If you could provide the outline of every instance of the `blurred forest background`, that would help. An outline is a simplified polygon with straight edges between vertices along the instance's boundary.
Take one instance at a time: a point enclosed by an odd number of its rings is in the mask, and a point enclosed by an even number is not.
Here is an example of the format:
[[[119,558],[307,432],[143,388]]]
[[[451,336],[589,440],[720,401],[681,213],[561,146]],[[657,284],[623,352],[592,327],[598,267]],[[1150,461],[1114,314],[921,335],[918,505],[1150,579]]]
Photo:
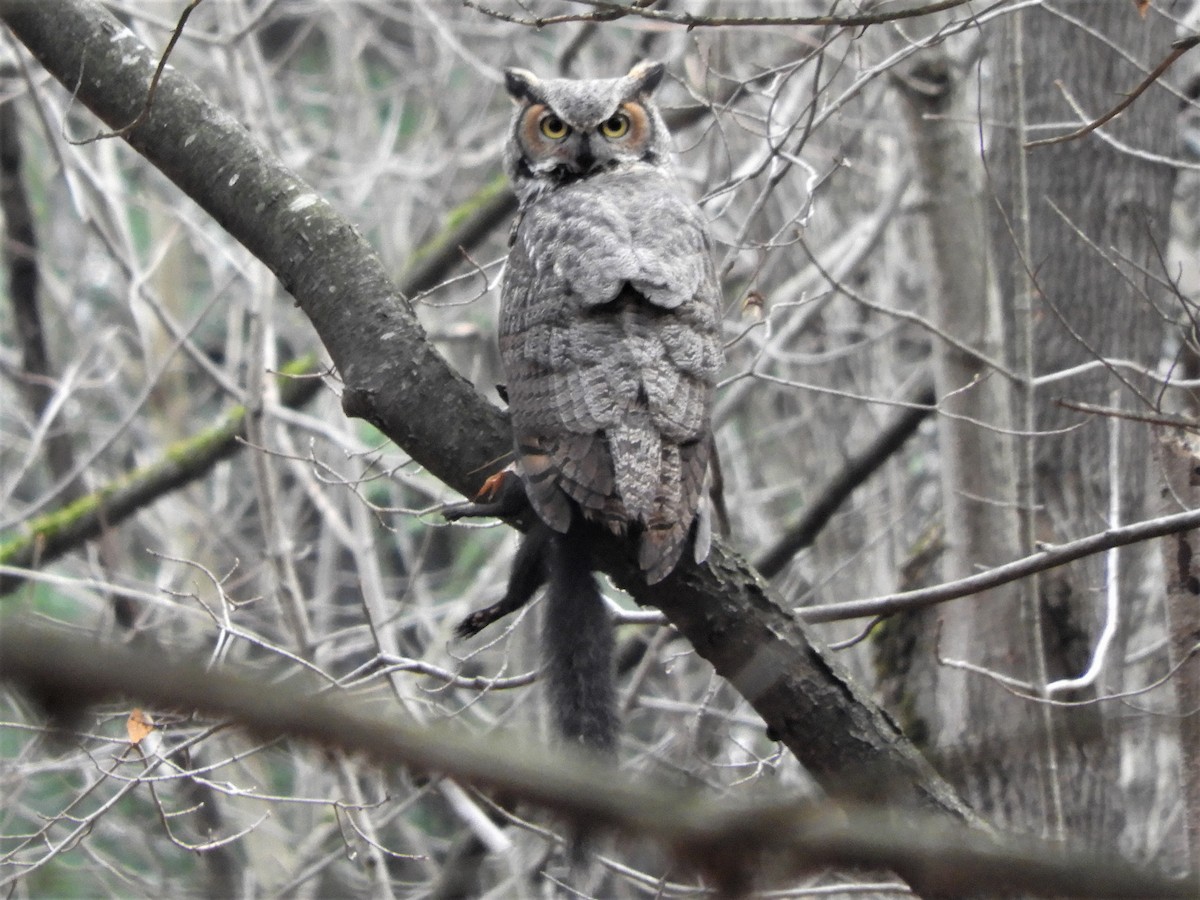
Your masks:
[[[977,0],[971,3],[663,0],[618,17],[606,4],[528,0],[472,4],[394,0],[205,0],[193,8],[169,61],[345,217],[374,248],[441,354],[497,407],[496,313],[512,205],[500,168],[511,108],[499,72],[515,64],[545,75],[616,76],[644,57],[668,64],[658,97],[676,138],[680,179],[710,223],[725,291],[728,363],[714,415],[732,543],[769,580],[787,608],[821,619],[812,629],[975,810],[1003,830],[1113,854],[1172,873],[1200,866],[1200,563],[1190,531],[1132,543],[943,603],[872,619],[829,607],[949,583],[1075,540],[1196,509],[1200,467],[1200,50],[1185,51],[1112,122],[1058,144],[1027,144],[1072,133],[1117,106],[1200,26],[1193,0]],[[265,685],[300,673],[420,721],[455,720],[477,734],[545,732],[537,683],[536,607],[465,643],[452,635],[461,617],[498,599],[517,543],[514,531],[496,522],[447,525],[438,508],[462,498],[371,425],[342,413],[343,378],[275,275],[121,139],[87,140],[105,128],[24,49],[17,28],[0,30],[0,178],[5,272],[0,290],[0,621],[47,619],[65,631],[259,668]],[[95,707],[54,740],[26,693],[0,693],[0,887],[7,896],[535,896],[553,894],[561,821],[457,787],[300,744],[256,740],[215,720],[152,709],[158,742],[136,745],[129,702]],[[822,791],[745,701],[674,630],[615,589],[625,770],[739,799]],[[691,895],[701,884],[645,844],[608,845],[577,889],[592,896]],[[910,894],[895,876],[818,865],[773,896]],[[89,540],[46,536],[91,510],[87,497],[158,476],[165,461],[176,469]],[[102,4],[158,56],[188,4],[182,0],[109,0]],[[875,25],[706,23],[702,17],[811,17],[878,15]]]

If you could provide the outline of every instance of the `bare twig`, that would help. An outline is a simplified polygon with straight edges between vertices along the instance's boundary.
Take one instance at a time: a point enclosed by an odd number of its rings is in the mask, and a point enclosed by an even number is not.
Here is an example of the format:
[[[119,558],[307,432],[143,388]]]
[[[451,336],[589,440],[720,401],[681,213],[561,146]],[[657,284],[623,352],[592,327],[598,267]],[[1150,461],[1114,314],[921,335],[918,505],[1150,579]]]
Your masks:
[[[126,136],[130,132],[145,122],[150,113],[163,71],[174,48],[182,34],[187,21],[194,10],[203,0],[191,0],[181,13],[170,38],[158,62],[146,93],[143,106],[134,118],[127,124],[108,132],[99,133],[90,138],[70,142],[78,145],[85,145],[96,141]]]
[[[1064,408],[1108,418],[1117,419],[1171,428],[1179,428],[1194,432],[1200,430],[1200,422],[1189,416],[1160,413],[1151,414],[1141,413],[1110,406],[1103,406],[1076,400],[1058,399],[1055,403]]]
[[[1062,143],[1084,137],[1112,120],[1126,109],[1173,65],[1184,53],[1200,44],[1200,34],[1176,40],[1172,45],[1172,51],[1131,91],[1115,106],[1103,115],[1072,132],[1058,136],[1025,142],[1022,147],[1028,149]],[[1061,91],[1064,87],[1062,81],[1055,81],[1056,85]]]
[[[157,499],[207,472],[217,463],[239,449],[245,421],[245,408],[238,406],[228,412],[223,423],[185,439],[168,448],[157,462],[129,472],[123,477],[62,507],[34,518],[9,532],[0,543],[0,565],[28,567],[54,559],[117,523]],[[315,374],[313,358],[309,357],[287,366],[281,385],[281,402],[290,405],[303,405],[319,392],[323,383]],[[22,579],[3,574],[0,578],[0,596],[14,589]]]

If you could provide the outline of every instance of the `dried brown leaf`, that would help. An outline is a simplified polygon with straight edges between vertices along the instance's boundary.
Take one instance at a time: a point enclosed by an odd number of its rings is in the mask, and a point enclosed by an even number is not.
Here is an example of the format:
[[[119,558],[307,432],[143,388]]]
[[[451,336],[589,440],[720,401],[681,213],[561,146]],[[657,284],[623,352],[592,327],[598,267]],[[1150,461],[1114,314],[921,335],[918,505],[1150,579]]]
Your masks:
[[[152,717],[140,708],[134,708],[127,719],[126,724],[128,737],[131,744],[137,747],[147,737],[156,730]]]

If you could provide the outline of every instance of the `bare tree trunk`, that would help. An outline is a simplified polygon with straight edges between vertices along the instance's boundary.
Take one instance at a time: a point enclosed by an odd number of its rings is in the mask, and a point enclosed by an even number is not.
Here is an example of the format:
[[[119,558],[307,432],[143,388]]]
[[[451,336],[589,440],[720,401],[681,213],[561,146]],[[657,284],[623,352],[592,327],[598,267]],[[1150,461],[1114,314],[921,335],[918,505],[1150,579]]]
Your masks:
[[[1200,654],[1196,654],[1197,638],[1200,634],[1200,549],[1195,532],[1180,534],[1162,542],[1166,576],[1170,661],[1179,717],[1184,821],[1191,867],[1195,868],[1200,857],[1200,745]],[[1200,506],[1200,448],[1193,434],[1160,435],[1160,451],[1167,488],[1164,506],[1167,513]]]
[[[944,579],[960,578],[1019,556],[1010,377],[986,361],[1002,359],[1006,342],[1001,304],[987,232],[984,174],[964,72],[942,51],[923,55],[898,78],[906,106],[927,217],[930,249],[934,265],[931,317],[948,340],[934,343],[935,379],[940,405],[938,434],[945,546],[942,562]],[[1043,819],[1037,768],[1027,755],[1005,752],[1015,734],[1035,734],[1040,723],[1035,709],[988,677],[939,664],[938,654],[1012,677],[1026,678],[1035,657],[1025,629],[1013,625],[1022,621],[1022,588],[1017,584],[990,591],[970,601],[921,614],[917,629],[928,649],[913,660],[922,671],[910,672],[911,708],[928,727],[934,753],[945,761],[946,772],[978,810],[1007,825],[1036,831]]]
[[[1153,13],[1143,19],[1124,4],[1068,2],[1015,15],[1007,22],[1007,52],[996,56],[996,119],[1009,126],[993,130],[990,171],[1002,214],[993,218],[994,245],[1014,261],[1001,272],[1016,334],[1025,328],[1034,373],[1041,376],[1102,359],[1132,359],[1153,368],[1162,338],[1162,320],[1154,304],[1162,297],[1153,283],[1158,249],[1165,246],[1173,170],[1108,142],[1109,136],[1132,148],[1154,148],[1171,129],[1172,104],[1166,91],[1152,88],[1118,119],[1086,138],[1025,151],[1023,141],[1071,130],[1082,115],[1094,118],[1109,110],[1168,51],[1173,35],[1170,23]],[[1085,416],[1056,402],[1060,399],[1143,410],[1154,393],[1145,380],[1133,381],[1100,364],[1088,371],[1026,393],[1016,421],[1041,431],[1030,448],[1037,513],[1025,540],[1059,541],[1114,522],[1134,520],[1146,509],[1149,444],[1144,427]],[[1049,678],[1074,678],[1090,666],[1096,636],[1111,612],[1121,614],[1110,658],[1120,660],[1149,557],[1144,549],[1132,549],[1043,578],[1039,586]],[[1057,717],[1074,732],[1065,744],[1062,783],[1067,832],[1112,845],[1122,830],[1123,804],[1117,797],[1118,743],[1104,738],[1098,712]],[[1087,688],[1062,698],[1121,688],[1121,682],[1106,669]],[[1120,575],[1106,610],[1105,581],[1118,560]]]

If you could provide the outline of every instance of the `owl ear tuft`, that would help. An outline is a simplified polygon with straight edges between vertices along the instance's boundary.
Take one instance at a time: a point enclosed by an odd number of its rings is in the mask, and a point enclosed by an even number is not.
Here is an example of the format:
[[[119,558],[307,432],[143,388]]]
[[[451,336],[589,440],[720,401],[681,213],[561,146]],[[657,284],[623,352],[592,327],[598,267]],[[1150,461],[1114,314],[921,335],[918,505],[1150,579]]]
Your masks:
[[[634,66],[625,77],[632,84],[631,96],[647,96],[653,93],[663,78],[665,68],[663,63],[656,61],[642,61]]]
[[[540,79],[530,71],[519,68],[505,68],[504,73],[505,85],[508,92],[515,101],[543,102],[540,89]]]

